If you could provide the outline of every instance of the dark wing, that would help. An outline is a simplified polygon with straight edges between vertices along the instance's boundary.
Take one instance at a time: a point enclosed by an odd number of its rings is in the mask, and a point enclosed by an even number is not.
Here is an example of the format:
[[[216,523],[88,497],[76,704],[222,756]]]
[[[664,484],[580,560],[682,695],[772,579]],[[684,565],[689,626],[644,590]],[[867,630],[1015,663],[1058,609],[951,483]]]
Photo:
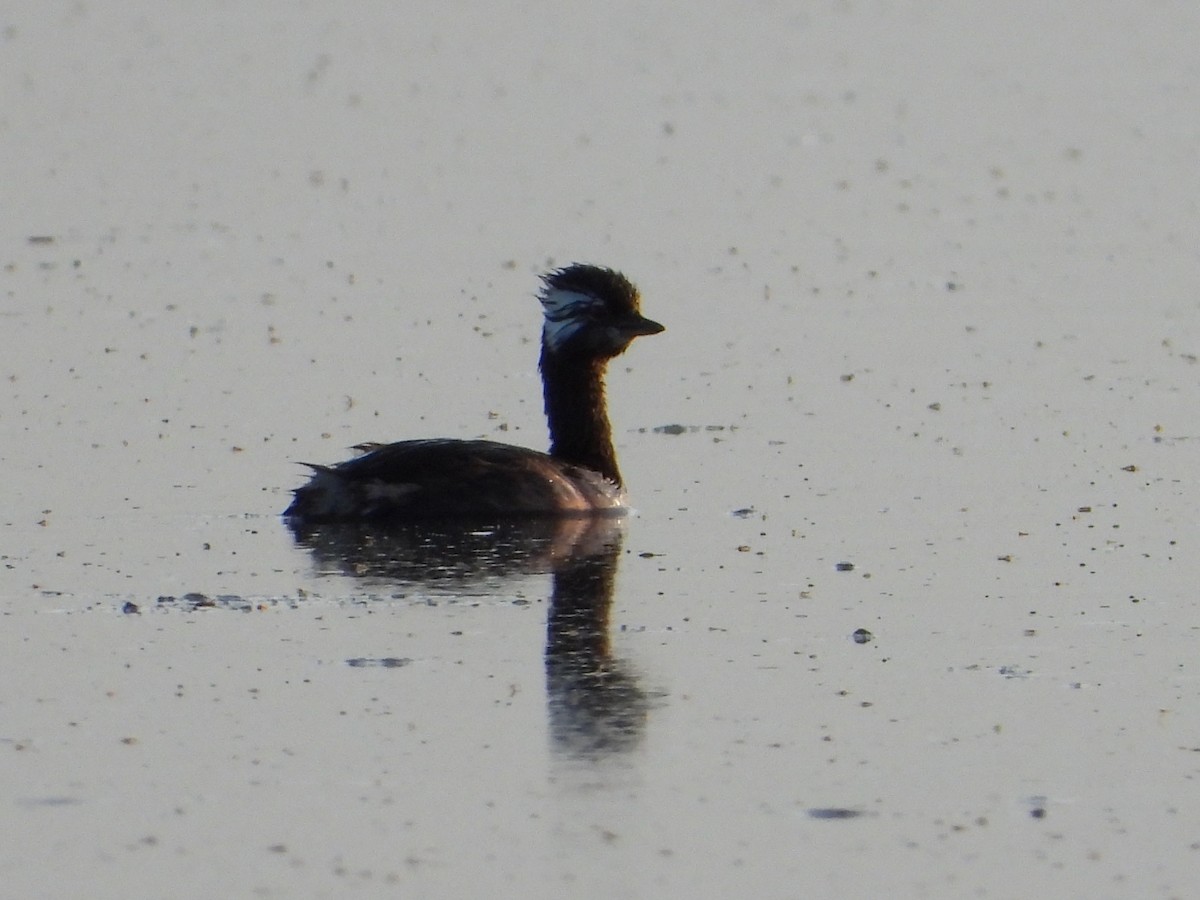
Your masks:
[[[562,514],[588,511],[590,507],[580,487],[580,471],[534,450],[494,442],[439,439],[371,445],[365,454],[332,466],[313,466],[315,472],[309,483],[298,489],[285,515],[312,521],[458,519]]]

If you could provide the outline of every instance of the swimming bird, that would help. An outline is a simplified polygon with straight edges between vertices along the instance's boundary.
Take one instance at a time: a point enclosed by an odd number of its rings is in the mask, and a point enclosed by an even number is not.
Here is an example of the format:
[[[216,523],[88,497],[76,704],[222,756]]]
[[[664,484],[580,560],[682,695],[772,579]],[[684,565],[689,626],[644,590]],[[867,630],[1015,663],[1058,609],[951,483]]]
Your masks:
[[[345,521],[485,520],[498,518],[621,515],[626,511],[626,492],[616,459],[606,401],[604,379],[608,361],[625,351],[636,337],[662,333],[664,326],[641,315],[639,291],[629,279],[613,269],[578,263],[544,274],[540,293],[543,321],[539,367],[550,439],[548,453],[488,440],[429,439],[356,445],[361,455],[333,465],[306,464],[314,471],[309,481],[294,491],[294,498],[284,513],[292,524]]]

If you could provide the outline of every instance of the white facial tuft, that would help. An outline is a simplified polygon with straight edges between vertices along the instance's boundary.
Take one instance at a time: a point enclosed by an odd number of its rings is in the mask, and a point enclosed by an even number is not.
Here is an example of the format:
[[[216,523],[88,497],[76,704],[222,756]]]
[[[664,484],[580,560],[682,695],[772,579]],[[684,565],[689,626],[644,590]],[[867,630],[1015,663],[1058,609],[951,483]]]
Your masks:
[[[548,287],[541,296],[544,314],[543,341],[551,348],[559,348],[589,322],[590,311],[602,303],[591,295],[558,288]]]

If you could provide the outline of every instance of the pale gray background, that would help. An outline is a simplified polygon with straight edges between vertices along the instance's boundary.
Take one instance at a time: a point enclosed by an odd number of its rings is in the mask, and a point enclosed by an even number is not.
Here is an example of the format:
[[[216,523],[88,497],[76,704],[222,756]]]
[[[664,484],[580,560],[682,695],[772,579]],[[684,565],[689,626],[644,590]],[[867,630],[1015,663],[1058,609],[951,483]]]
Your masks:
[[[1200,891],[1196,445],[1200,8],[1185,2],[682,4],[125,3],[12,3],[0,13],[0,460],[4,465],[0,586],[1,895],[16,897],[1187,897]],[[548,741],[543,657],[546,576],[514,581],[485,596],[427,598],[320,572],[276,519],[306,460],[333,461],[359,440],[482,435],[543,447],[536,360],[536,274],[574,259],[619,266],[643,287],[646,313],[669,326],[615,365],[610,385],[620,453],[636,504],[613,606],[614,650],[655,700],[638,746],[599,761],[566,758]],[[190,591],[245,600],[198,612],[156,600]],[[350,668],[357,657],[412,658],[403,668]],[[847,821],[811,817],[825,806],[865,813]],[[676,423],[701,429],[670,437],[651,429]]]

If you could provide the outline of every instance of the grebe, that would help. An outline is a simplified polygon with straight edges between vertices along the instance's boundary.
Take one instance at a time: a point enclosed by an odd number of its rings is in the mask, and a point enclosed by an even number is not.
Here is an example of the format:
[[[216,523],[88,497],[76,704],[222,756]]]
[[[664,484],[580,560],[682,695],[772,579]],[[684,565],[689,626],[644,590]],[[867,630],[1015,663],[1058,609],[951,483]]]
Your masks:
[[[331,466],[306,464],[315,471],[307,483],[294,491],[294,498],[284,514],[294,524],[342,521],[397,521],[623,514],[626,497],[614,450],[604,391],[604,373],[609,360],[626,350],[635,337],[660,333],[665,327],[641,315],[639,291],[624,275],[611,269],[575,263],[544,275],[540,299],[544,314],[540,367],[550,439],[549,453],[486,440],[433,439],[356,445],[364,454]]]

